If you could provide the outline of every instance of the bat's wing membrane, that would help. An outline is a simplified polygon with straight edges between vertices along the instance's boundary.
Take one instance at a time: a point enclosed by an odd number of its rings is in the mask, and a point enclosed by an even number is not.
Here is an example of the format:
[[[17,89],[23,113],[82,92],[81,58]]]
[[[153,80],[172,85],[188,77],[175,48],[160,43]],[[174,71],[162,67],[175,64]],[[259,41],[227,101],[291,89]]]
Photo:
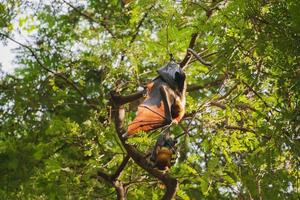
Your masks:
[[[129,136],[134,134],[140,131],[147,131],[156,129],[165,126],[165,121],[163,105],[160,106],[162,107],[142,105],[138,107],[138,110],[135,119],[129,124],[127,132]]]

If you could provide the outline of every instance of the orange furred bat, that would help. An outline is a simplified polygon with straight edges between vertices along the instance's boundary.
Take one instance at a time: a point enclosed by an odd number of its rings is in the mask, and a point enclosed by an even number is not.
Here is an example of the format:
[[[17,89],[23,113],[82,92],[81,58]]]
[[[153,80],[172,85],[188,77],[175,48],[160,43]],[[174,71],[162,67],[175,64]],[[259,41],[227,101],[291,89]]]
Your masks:
[[[147,132],[159,128],[170,125],[173,123],[177,123],[181,120],[184,115],[185,111],[185,106],[186,78],[185,74],[177,63],[172,60],[163,67],[156,72],[160,75],[147,85],[147,95],[143,103],[138,106],[138,111],[137,111],[135,119],[129,124],[127,132],[124,136],[127,137],[132,136],[141,131]]]
[[[158,138],[156,143],[153,149],[151,154],[150,161],[152,161],[154,167],[158,168],[160,170],[168,170],[173,165],[175,160],[176,160],[176,152],[175,145],[177,141],[170,137],[169,133],[165,134],[161,134]]]

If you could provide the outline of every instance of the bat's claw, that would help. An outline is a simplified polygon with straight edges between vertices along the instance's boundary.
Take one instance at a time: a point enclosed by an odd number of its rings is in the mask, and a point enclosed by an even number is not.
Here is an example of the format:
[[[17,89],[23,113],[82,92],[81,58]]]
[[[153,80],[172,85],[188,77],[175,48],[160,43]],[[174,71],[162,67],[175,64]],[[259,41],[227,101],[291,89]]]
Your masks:
[[[128,136],[128,132],[125,132],[122,136],[122,138],[126,139],[130,136]]]
[[[163,170],[163,174],[167,174],[170,170],[170,169],[171,168],[167,167]]]

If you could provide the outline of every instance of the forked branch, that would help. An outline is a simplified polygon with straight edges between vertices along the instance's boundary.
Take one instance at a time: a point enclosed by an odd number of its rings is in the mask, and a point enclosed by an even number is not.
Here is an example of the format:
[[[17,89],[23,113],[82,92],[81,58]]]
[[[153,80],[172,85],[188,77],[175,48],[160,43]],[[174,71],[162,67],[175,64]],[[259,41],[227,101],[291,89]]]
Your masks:
[[[191,48],[188,48],[188,52],[189,52],[201,63],[206,66],[212,66],[212,63],[206,61],[199,55]]]
[[[121,163],[114,174],[112,175],[110,175],[106,173],[99,170],[97,173],[97,177],[98,179],[100,178],[104,180],[108,183],[112,185],[116,190],[117,194],[117,199],[120,200],[125,200],[126,198],[126,189],[123,183],[123,182],[118,179],[122,171],[123,171],[127,164],[130,158],[130,156],[128,155],[126,155]]]
[[[186,67],[191,59],[191,55],[189,51],[187,50],[186,54],[184,58],[180,64],[180,66],[183,70]],[[189,45],[188,49],[189,48],[192,48],[190,49],[194,48],[196,42],[197,36],[198,38],[198,33],[194,33],[193,35],[192,33],[191,39]]]
[[[125,142],[127,141],[121,136],[125,133],[125,131],[123,127],[123,123],[125,115],[125,109],[121,107],[121,105],[117,103],[116,103],[115,99],[118,99],[116,95],[112,94],[111,97],[111,104],[113,108],[113,115],[115,118],[114,120],[116,131],[120,140],[122,143],[128,154],[135,162],[138,165],[150,174],[156,178],[163,182],[166,187],[166,191],[162,199],[165,200],[170,200],[175,197],[177,188],[178,188],[178,181],[167,173],[164,173],[152,167],[148,161],[146,160],[145,156],[138,151],[132,146]]]

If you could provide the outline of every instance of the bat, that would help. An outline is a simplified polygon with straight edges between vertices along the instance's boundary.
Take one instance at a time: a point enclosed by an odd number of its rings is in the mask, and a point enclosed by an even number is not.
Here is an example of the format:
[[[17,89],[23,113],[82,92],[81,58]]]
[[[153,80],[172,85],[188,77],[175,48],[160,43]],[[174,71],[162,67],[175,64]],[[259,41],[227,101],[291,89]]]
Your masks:
[[[151,154],[150,161],[154,162],[153,163],[153,167],[155,167],[159,169],[160,170],[166,170],[170,169],[171,165],[173,165],[176,157],[176,152],[175,145],[177,142],[177,141],[170,137],[169,133],[167,134],[161,134],[158,138],[154,147]],[[175,158],[174,156],[175,154]]]
[[[175,61],[171,61],[157,71],[159,76],[149,83],[147,85],[147,92],[145,100],[138,106],[138,108],[135,119],[130,123],[129,123],[127,131],[122,137],[129,137],[134,135],[141,131],[148,132],[160,128],[164,127],[169,126],[173,123],[177,124],[183,118],[185,111],[185,107],[186,79],[186,75],[180,67]]]

